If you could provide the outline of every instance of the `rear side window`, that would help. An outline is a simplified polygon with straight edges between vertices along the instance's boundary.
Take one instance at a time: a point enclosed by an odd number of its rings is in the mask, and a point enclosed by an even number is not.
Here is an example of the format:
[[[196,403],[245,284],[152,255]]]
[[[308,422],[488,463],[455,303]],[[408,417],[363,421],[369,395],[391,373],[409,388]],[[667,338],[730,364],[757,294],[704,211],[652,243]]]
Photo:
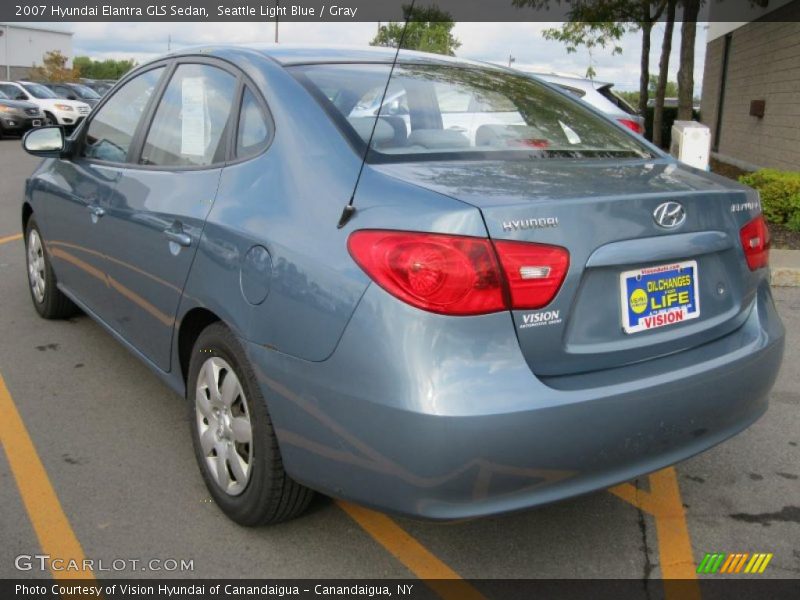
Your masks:
[[[236,156],[241,159],[256,155],[265,149],[269,141],[270,127],[267,118],[253,93],[249,89],[245,88],[242,101],[238,127],[236,150]]]
[[[164,66],[147,71],[127,82],[99,109],[90,122],[85,139],[82,155],[88,158],[112,162],[125,162],[136,128],[164,70]]]
[[[183,64],[177,68],[160,101],[145,141],[140,162],[147,165],[164,166],[206,166],[225,160],[225,133],[232,107],[237,82],[234,76],[220,68],[203,64]]]
[[[610,86],[607,86],[596,89],[600,94],[624,112],[632,115],[636,115],[639,113],[634,109],[624,100],[613,92]]]

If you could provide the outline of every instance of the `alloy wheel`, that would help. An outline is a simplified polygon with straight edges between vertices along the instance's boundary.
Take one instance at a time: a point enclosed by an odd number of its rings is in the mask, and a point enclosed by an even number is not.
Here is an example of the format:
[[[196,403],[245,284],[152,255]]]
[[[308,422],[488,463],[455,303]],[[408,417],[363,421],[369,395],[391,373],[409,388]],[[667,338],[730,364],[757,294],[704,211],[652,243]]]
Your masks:
[[[252,426],[248,407],[242,386],[232,367],[222,358],[216,356],[206,359],[199,372],[196,385],[195,402],[196,423],[200,445],[208,473],[226,494],[237,496],[244,491],[250,478],[253,463]]]
[[[45,296],[46,283],[45,274],[45,261],[43,248],[40,236],[36,229],[32,229],[29,234],[27,252],[27,262],[30,284],[34,297],[38,303],[43,303]]]

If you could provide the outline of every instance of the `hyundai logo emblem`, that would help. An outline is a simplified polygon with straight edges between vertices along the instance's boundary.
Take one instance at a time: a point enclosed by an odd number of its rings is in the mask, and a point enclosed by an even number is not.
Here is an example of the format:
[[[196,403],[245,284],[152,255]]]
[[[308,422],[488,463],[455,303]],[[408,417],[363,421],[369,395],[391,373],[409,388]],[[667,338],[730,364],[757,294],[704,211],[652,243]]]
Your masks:
[[[671,229],[682,225],[686,219],[686,213],[684,207],[678,202],[671,201],[660,204],[654,211],[653,216],[656,223],[662,227]]]

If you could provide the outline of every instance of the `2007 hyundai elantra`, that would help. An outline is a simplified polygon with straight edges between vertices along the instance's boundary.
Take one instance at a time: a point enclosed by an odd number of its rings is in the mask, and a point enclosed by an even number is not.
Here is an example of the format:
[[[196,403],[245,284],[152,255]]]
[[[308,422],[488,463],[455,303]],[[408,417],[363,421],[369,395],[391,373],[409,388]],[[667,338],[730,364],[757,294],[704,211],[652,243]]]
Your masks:
[[[248,526],[284,520],[303,512],[314,490],[397,513],[436,519],[472,517],[522,509],[615,484],[687,458],[743,430],[763,414],[782,358],[784,331],[772,301],[768,278],[769,237],[756,191],[680,164],[623,127],[549,85],[502,68],[422,54],[369,49],[219,48],[174,54],[139,67],[120,82],[68,140],[57,127],[32,131],[23,142],[30,153],[47,157],[28,180],[22,210],[32,302],[42,317],[60,318],[82,308],[189,402],[191,435],[200,469],[213,498],[230,518]]]

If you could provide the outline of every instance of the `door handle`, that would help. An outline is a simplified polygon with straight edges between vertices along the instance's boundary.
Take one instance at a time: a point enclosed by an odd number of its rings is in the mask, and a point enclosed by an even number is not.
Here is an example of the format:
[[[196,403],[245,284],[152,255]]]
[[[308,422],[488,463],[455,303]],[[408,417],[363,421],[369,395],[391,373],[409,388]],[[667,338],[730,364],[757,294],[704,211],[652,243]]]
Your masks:
[[[180,230],[175,230],[171,228],[167,228],[164,232],[167,238],[172,242],[179,244],[180,246],[187,247],[191,245],[191,237],[187,234]]]

